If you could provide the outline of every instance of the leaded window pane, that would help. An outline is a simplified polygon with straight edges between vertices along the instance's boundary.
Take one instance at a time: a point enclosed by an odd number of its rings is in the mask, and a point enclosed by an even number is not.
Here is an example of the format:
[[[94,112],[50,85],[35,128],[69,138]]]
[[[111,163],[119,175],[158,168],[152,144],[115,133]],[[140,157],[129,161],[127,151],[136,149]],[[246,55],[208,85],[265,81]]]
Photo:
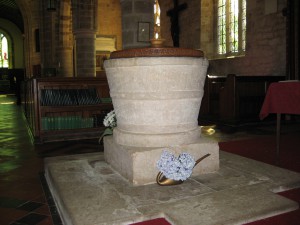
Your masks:
[[[8,45],[7,38],[2,34],[0,34],[0,67],[9,67],[8,54]]]
[[[226,52],[226,0],[219,0],[218,3],[218,53],[221,54],[225,54]]]
[[[218,54],[224,55],[225,54],[234,54],[242,52],[240,51],[245,51],[246,41],[246,0],[218,0],[217,5],[217,43],[218,47],[217,48]]]

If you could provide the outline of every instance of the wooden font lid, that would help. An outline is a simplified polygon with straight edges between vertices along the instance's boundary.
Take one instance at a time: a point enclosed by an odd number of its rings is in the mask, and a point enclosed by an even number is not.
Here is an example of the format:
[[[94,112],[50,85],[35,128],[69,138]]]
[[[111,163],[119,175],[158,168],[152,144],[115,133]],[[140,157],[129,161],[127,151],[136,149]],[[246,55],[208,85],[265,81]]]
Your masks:
[[[185,48],[164,47],[155,48],[151,47],[147,48],[142,48],[128,49],[111,52],[110,59],[123,58],[146,57],[203,57],[204,55],[202,51],[193,49]]]

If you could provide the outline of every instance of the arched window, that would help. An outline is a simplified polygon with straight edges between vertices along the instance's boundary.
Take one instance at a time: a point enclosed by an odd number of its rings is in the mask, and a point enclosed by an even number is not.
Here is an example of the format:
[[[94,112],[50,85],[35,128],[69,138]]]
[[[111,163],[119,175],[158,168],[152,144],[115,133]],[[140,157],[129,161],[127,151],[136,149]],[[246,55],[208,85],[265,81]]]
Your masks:
[[[246,0],[217,0],[217,51],[218,55],[222,55],[226,57],[240,55],[244,55],[246,43]]]
[[[0,34],[0,67],[8,68],[9,67],[8,52],[8,42],[6,37],[1,33]]]

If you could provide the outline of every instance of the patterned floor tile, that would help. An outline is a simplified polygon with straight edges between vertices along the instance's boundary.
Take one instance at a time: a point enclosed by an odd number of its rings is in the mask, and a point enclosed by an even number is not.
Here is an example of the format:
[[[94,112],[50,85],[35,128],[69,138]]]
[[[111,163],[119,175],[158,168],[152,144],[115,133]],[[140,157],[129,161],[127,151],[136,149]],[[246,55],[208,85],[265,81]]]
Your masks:
[[[0,207],[3,208],[16,208],[21,205],[27,202],[25,201],[27,200],[22,200],[13,198],[5,197],[0,197]]]
[[[28,214],[28,212],[21,210],[17,210],[13,208],[0,208],[0,224],[3,225],[7,225],[14,222],[16,220],[23,217]]]
[[[34,212],[40,214],[45,215],[49,215],[50,217],[51,213],[50,215],[50,210],[47,204],[43,204],[42,206],[34,210]]]
[[[41,207],[42,206],[44,205],[42,203],[32,202],[27,202],[22,205],[18,207],[17,208],[17,209],[26,211],[30,212],[35,210]]]
[[[26,225],[24,224],[29,225],[35,225],[39,223],[43,220],[47,218],[47,216],[35,213],[30,213],[25,216],[15,221],[15,223],[20,223]]]

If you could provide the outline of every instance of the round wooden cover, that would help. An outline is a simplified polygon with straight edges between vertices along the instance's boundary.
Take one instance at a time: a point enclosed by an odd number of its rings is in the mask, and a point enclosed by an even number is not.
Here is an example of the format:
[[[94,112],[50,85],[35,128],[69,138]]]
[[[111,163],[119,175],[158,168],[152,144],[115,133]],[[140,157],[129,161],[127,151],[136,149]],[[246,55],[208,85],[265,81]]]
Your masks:
[[[146,57],[203,57],[204,53],[200,50],[191,49],[187,48],[164,47],[160,47],[154,48],[154,47],[151,47],[147,48],[142,48],[128,49],[111,52],[110,59],[123,58]]]

